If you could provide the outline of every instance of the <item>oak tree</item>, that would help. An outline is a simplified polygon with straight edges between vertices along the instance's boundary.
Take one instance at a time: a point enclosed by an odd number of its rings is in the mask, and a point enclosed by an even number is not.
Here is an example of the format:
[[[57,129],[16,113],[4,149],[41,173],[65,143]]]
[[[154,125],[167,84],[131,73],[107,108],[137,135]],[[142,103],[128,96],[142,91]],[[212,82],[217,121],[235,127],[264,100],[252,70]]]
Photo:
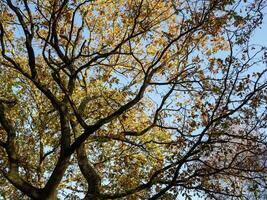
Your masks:
[[[248,199],[256,196],[266,188],[267,169],[266,158],[267,87],[266,46],[251,44],[251,38],[263,22],[266,0],[47,0],[0,0],[0,190],[1,198],[8,199],[133,199],[174,199],[178,198],[191,199],[194,194],[209,199]]]

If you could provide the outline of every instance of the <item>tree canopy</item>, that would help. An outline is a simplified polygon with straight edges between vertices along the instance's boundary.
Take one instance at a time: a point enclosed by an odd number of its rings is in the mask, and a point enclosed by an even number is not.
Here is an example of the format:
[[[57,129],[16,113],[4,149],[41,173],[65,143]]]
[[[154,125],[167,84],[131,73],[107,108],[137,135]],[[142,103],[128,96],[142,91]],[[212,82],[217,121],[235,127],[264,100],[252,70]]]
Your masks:
[[[88,199],[92,200],[109,199],[127,199],[131,200],[154,199],[174,200],[179,197],[190,199],[195,195],[209,199],[257,199],[266,189],[267,177],[267,130],[267,49],[260,44],[251,44],[251,37],[263,23],[266,0],[41,0],[0,0],[0,196],[5,199]]]

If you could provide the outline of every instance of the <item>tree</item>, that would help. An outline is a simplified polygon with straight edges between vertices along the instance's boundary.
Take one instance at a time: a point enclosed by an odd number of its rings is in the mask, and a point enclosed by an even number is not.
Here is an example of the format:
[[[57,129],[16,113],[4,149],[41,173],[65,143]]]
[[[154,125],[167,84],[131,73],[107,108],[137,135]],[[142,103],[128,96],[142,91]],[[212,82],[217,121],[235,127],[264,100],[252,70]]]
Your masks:
[[[254,188],[264,188],[266,183],[266,156],[266,119],[267,87],[266,48],[259,45],[252,45],[249,41],[255,29],[261,25],[263,18],[263,10],[266,5],[266,0],[122,0],[42,0],[1,0],[0,35],[1,52],[0,61],[0,112],[1,196],[7,199],[79,199],[175,199],[177,195],[182,195],[188,200],[193,195],[199,195],[211,199],[243,199],[254,193]]]

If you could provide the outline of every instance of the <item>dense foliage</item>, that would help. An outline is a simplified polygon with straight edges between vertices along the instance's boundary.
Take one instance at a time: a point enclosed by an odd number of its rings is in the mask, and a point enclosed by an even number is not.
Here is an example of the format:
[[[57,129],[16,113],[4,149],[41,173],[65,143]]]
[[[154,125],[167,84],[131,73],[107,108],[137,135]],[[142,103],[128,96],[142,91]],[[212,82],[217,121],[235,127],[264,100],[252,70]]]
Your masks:
[[[190,199],[194,195],[210,199],[256,199],[266,194],[267,172],[266,156],[267,87],[266,47],[250,44],[250,38],[262,23],[264,17],[263,10],[266,5],[266,0],[71,0],[0,0],[0,197],[7,199],[106,199],[172,199],[181,198]]]

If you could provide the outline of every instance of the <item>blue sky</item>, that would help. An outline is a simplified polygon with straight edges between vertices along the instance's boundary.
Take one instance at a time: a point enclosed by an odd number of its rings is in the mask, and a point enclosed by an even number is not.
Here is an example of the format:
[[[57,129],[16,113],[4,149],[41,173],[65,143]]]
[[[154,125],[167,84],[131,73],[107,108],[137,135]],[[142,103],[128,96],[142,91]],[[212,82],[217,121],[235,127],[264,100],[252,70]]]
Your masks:
[[[265,15],[263,23],[260,29],[258,28],[253,35],[251,42],[255,44],[259,44],[263,46],[267,46],[267,8],[265,8],[265,10],[263,11],[265,11],[264,15]]]

